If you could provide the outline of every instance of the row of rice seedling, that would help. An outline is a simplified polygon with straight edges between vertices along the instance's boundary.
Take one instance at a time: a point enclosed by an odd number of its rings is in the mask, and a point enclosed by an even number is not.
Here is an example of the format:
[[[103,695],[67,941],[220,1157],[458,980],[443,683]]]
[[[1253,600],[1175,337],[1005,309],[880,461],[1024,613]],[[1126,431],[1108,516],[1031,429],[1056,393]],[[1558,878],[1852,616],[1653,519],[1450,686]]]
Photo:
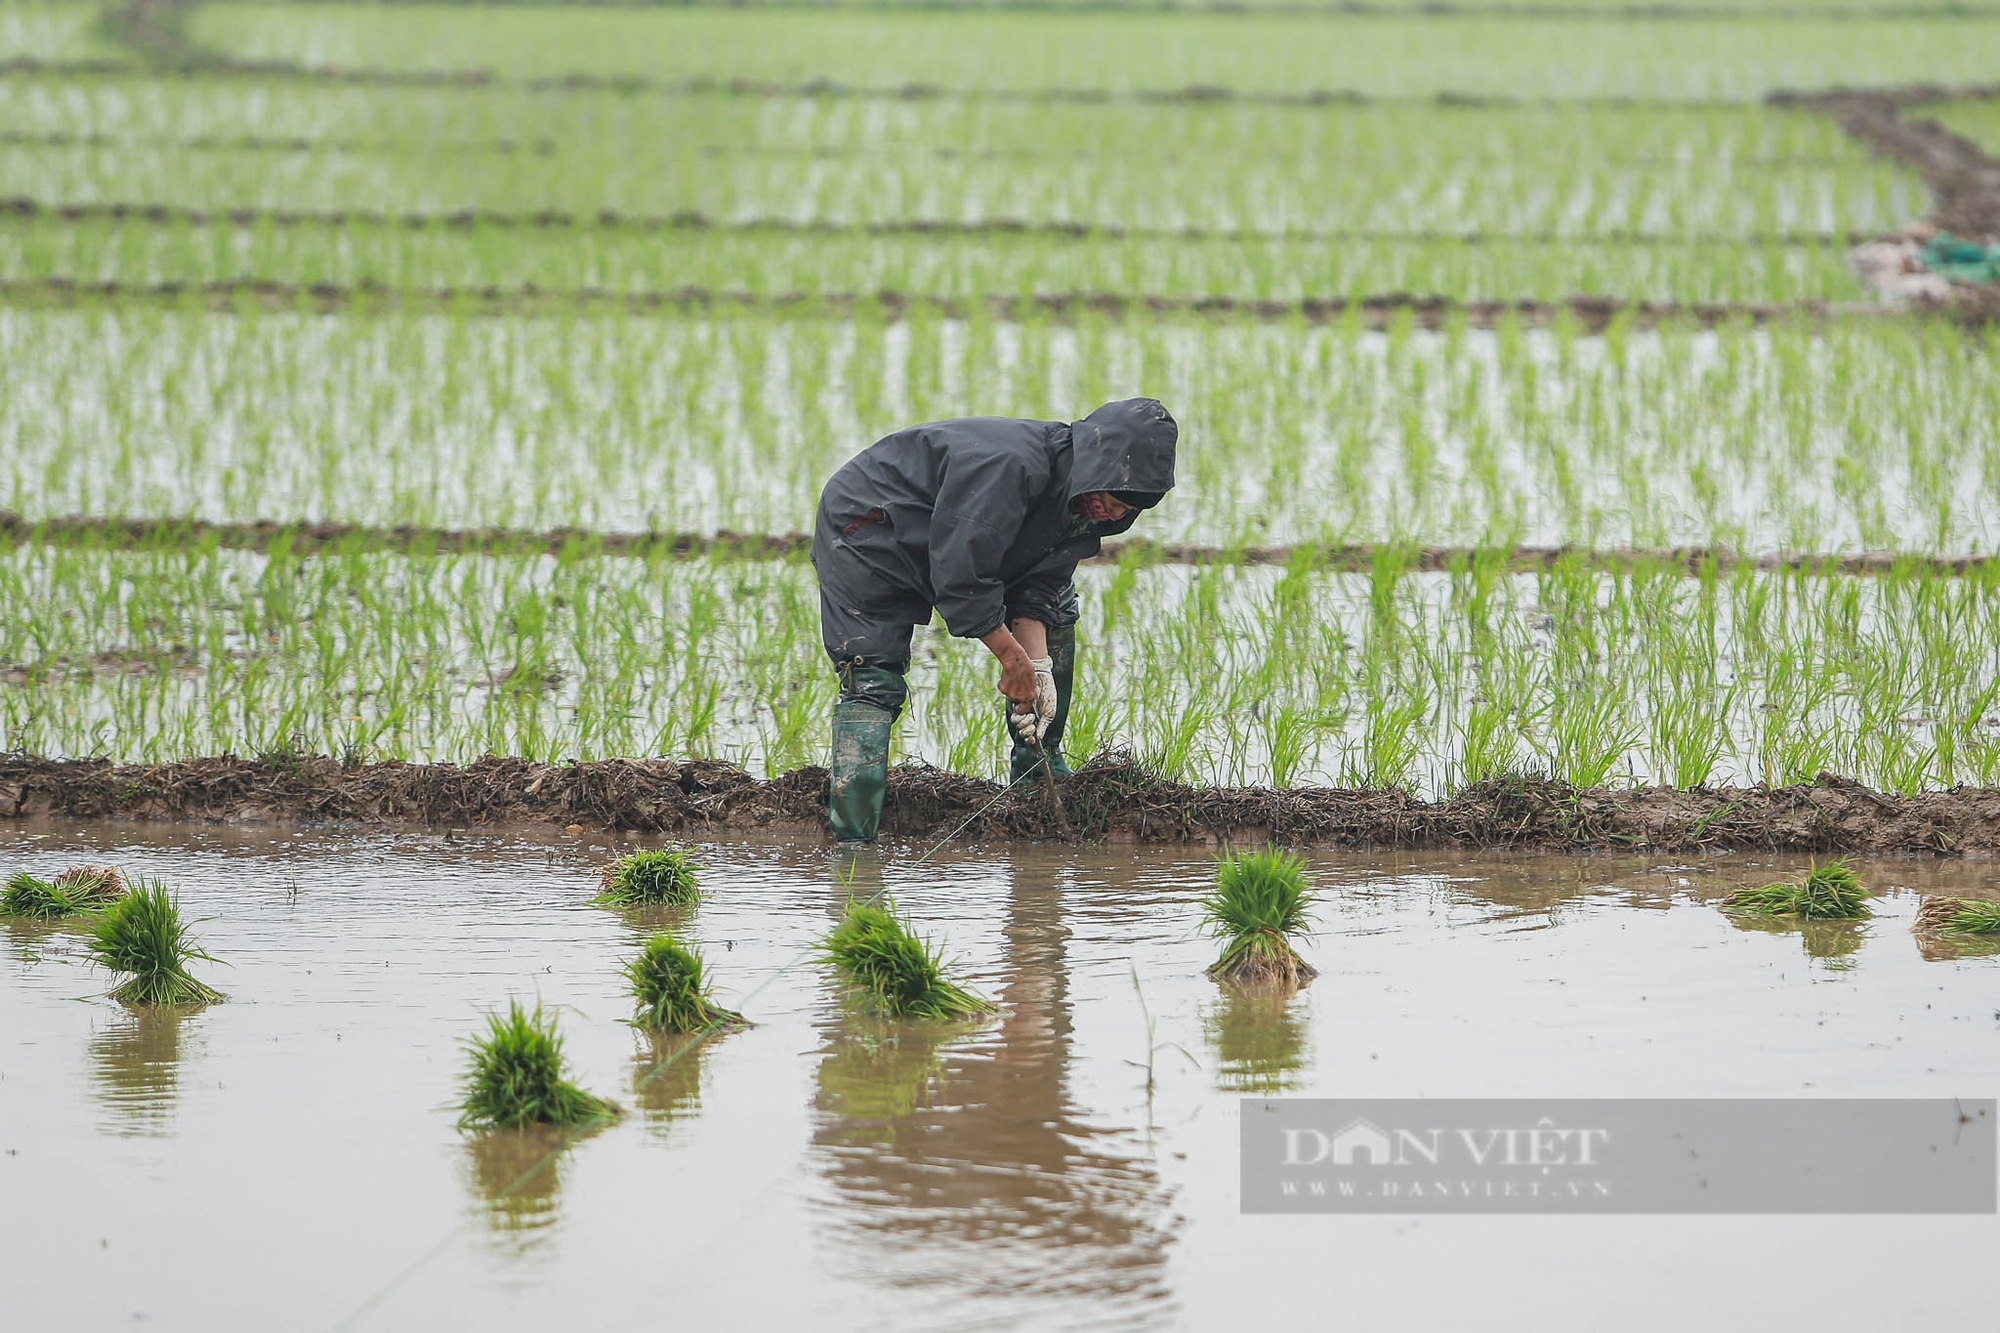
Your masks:
[[[1978,98],[1924,105],[1907,113],[1911,118],[1932,120],[1972,140],[1990,155],[2000,156],[2000,98]]]
[[[1749,166],[1839,169],[1842,182],[1860,179],[1869,157],[1830,117],[1754,104],[1629,105],[1624,99],[1473,105],[1442,100],[1277,104],[1205,101],[1081,103],[805,94],[757,97],[580,87],[533,89],[501,83],[375,86],[237,75],[224,79],[16,74],[0,82],[0,134],[13,142],[273,153],[306,152],[429,163],[453,153],[475,155],[493,165],[564,173],[590,195],[626,161],[667,164],[695,151],[722,163],[736,158],[864,164],[873,157],[944,165],[969,160],[1115,167],[1141,153],[1169,176],[1186,169],[1247,173],[1297,167],[1324,189],[1350,190],[1330,177],[1330,160],[1358,181],[1390,194],[1408,174],[1500,168],[1504,178],[1486,182],[1521,207],[1534,184],[1516,169],[1532,162],[1565,179],[1598,170],[1709,163],[1731,173]],[[837,181],[800,180],[811,189],[839,188]],[[471,172],[458,168],[452,179],[471,189]],[[1408,160],[1419,149],[1436,155],[1435,162]],[[389,198],[347,201],[385,208]]]
[[[126,308],[67,311],[0,309],[0,355],[10,386],[0,398],[0,505],[35,518],[80,513],[677,531],[805,529],[823,480],[855,450],[905,423],[967,415],[1074,416],[1107,399],[1145,392],[1166,401],[1182,422],[1180,485],[1139,534],[1220,545],[1299,540],[1671,546],[1714,543],[1747,550],[1989,551],[2000,537],[2000,368],[1986,336],[1942,324],[1898,322],[1579,334],[1573,327],[1366,331],[1358,326],[1199,320],[794,319],[765,315],[507,318],[393,314],[347,319]]]
[[[1582,786],[1640,780],[1690,787],[1727,782],[1801,783],[1829,770],[1893,791],[2000,781],[2000,575],[1990,568],[1960,579],[1915,566],[1877,578],[1737,570],[1693,579],[1672,568],[1599,569],[1572,558],[1541,574],[1508,574],[1502,551],[1468,557],[1447,573],[1411,572],[1400,550],[1385,547],[1365,574],[1261,566],[1096,566],[1082,570],[1081,683],[1066,745],[1077,756],[1125,745],[1165,775],[1190,780],[1290,784],[1312,781],[1444,791],[1506,773],[1537,769]],[[344,554],[307,557],[179,549],[127,553],[28,543],[0,558],[0,748],[141,760],[261,752],[466,761],[488,752],[555,760],[637,754],[714,755],[772,774],[824,759],[834,682],[819,647],[816,588],[803,561]],[[900,751],[964,773],[992,774],[1006,750],[988,663],[975,649],[922,629]]]
[[[1469,300],[1558,299],[1580,294],[1665,302],[1788,302],[1853,299],[1859,290],[1839,241],[1674,241],[1642,244],[1545,239],[1190,239],[985,233],[972,236],[736,233],[701,230],[458,228],[352,224],[331,233],[326,228],[40,220],[0,225],[0,282],[63,279],[79,283],[192,284],[245,280],[416,289],[486,289],[534,296],[580,290],[653,295],[693,287],[723,294],[855,296],[886,291],[969,302],[995,297],[1121,293],[1148,297],[1296,301],[1407,292]]]
[[[1670,116],[1678,135],[1646,124],[1656,113],[1620,106],[1467,110],[1420,105],[1291,110],[1275,153],[1261,117],[1144,106],[1066,113],[1021,147],[797,147],[771,142],[776,115],[724,128],[734,136],[710,143],[695,138],[705,117],[683,115],[717,99],[660,99],[655,122],[621,138],[540,142],[552,147],[505,158],[464,151],[465,132],[448,126],[430,142],[342,142],[287,153],[225,141],[191,145],[173,138],[35,137],[45,117],[34,115],[0,142],[0,174],[11,192],[49,204],[118,204],[178,208],[450,214],[464,210],[643,217],[694,213],[724,223],[755,219],[798,226],[1025,223],[1182,231],[1475,234],[1592,240],[1632,236],[1677,239],[1843,236],[1893,226],[1924,210],[1925,191],[1913,172],[1867,155],[1860,145],[1758,131],[1751,118],[1806,119],[1805,111],[1701,109]],[[1757,153],[1757,142],[1808,139],[1803,155]],[[503,137],[521,141],[545,132],[534,121],[510,127]],[[986,117],[1014,120],[1017,109],[988,103]],[[1164,162],[1155,146],[1164,138],[1175,145]]]
[[[100,9],[95,5],[56,0],[8,0],[0,6],[0,62],[21,61],[56,62],[65,61],[134,62],[136,53],[109,38],[102,29]]]
[[[1972,82],[1988,76],[1997,19],[1929,14],[1814,23],[1788,18],[1625,18],[1614,25],[1555,16],[1422,16],[1004,12],[912,13],[895,18],[895,41],[883,41],[883,16],[865,11],[764,14],[733,9],[502,9],[473,24],[448,8],[230,3],[203,5],[187,26],[197,44],[241,58],[394,69],[489,69],[508,76],[624,75],[667,80],[814,82],[888,88],[917,84],[949,91],[1003,89],[1042,92],[1177,90],[1199,85],[1257,92],[1355,91],[1385,95],[1472,94],[1567,97],[1601,94],[1673,98],[1754,98],[1774,88],[1919,81]]]

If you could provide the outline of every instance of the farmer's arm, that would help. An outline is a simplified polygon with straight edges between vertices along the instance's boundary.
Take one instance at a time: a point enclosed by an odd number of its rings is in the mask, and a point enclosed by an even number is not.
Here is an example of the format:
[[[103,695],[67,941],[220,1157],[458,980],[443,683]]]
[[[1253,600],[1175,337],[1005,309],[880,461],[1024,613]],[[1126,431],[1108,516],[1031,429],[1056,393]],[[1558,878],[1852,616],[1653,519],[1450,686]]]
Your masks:
[[[930,553],[933,602],[953,636],[980,639],[1002,664],[1001,691],[1014,703],[1029,703],[1035,698],[1035,679],[1029,651],[1007,624],[1006,593],[1000,574],[1001,563],[1025,521],[1033,494],[1027,461],[999,454],[952,458],[933,508]],[[1037,645],[1047,652],[1044,637]]]

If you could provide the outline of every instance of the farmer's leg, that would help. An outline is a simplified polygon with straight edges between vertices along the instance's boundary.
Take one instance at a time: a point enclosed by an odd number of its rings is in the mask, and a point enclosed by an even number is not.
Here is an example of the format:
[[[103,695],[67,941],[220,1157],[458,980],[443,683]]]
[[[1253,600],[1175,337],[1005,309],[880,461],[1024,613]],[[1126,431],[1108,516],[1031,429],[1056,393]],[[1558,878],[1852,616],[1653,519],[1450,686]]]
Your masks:
[[[842,842],[870,842],[877,836],[886,788],[888,754],[892,730],[907,698],[907,681],[913,625],[907,621],[866,619],[854,608],[829,597],[822,586],[822,625],[824,645],[842,684],[832,712],[832,749],[830,767],[829,826],[834,838]]]

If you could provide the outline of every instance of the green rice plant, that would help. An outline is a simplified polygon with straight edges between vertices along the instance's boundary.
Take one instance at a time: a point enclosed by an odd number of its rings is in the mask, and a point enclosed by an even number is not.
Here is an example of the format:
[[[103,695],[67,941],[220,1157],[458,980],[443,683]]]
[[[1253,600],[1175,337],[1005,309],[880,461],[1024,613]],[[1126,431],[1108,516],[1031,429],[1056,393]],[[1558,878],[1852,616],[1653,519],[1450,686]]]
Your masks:
[[[115,868],[90,865],[76,865],[68,868],[51,880],[42,880],[26,872],[19,872],[9,877],[0,893],[0,913],[42,920],[56,920],[97,910],[125,897],[129,889],[123,874]]]
[[[113,997],[130,1003],[152,1005],[193,1005],[220,1002],[226,996],[189,975],[185,967],[190,960],[218,961],[195,946],[182,919],[178,904],[163,885],[141,881],[125,896],[107,906],[93,925],[87,948],[99,965],[130,978],[110,992]]]
[[[610,1119],[621,1113],[616,1104],[586,1092],[568,1081],[555,1016],[544,1012],[539,1003],[529,1012],[515,999],[510,999],[507,1014],[489,1013],[486,1035],[466,1043],[472,1059],[463,1079],[459,1129],[514,1128],[538,1124],[575,1125]]]
[[[1917,931],[1943,934],[1992,935],[2000,934],[2000,901],[1946,897],[1927,897],[1920,906],[1914,925]]]
[[[637,957],[626,964],[625,973],[632,993],[639,1003],[638,1024],[656,1032],[691,1033],[745,1025],[744,1016],[715,1004],[708,993],[701,953],[664,933],[656,933],[646,943]]]
[[[603,868],[600,881],[601,892],[596,901],[601,904],[620,907],[661,905],[682,906],[692,905],[699,900],[697,868],[691,851],[686,849],[655,849],[637,852],[611,862]]]
[[[908,920],[897,917],[893,900],[863,901],[850,898],[841,919],[820,946],[820,952],[855,990],[886,1016],[925,1019],[963,1019],[990,1012],[996,1006],[947,980],[940,952],[928,941],[918,936]]]
[[[1226,941],[1222,955],[1206,972],[1214,979],[1240,985],[1291,988],[1310,982],[1318,973],[1297,954],[1289,938],[1309,925],[1314,893],[1305,875],[1305,861],[1295,854],[1270,849],[1220,857],[1214,891],[1199,903],[1209,932]]]
[[[1746,916],[1789,916],[1809,920],[1859,919],[1868,915],[1867,899],[1873,896],[1861,883],[1850,858],[1842,857],[1812,868],[1800,883],[1781,882],[1735,891],[1722,901],[1724,912]]]

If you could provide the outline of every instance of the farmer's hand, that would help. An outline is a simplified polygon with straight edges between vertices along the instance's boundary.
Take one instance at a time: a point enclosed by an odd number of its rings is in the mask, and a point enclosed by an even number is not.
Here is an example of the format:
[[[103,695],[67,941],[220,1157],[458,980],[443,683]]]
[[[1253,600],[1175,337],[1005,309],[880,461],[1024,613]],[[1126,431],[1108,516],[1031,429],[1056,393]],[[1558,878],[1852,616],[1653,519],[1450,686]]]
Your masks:
[[[1022,706],[1031,705],[1036,696],[1036,679],[1033,661],[1023,652],[1017,652],[1002,659],[1002,671],[998,687],[1000,691],[1013,705]]]
[[[1028,659],[1032,671],[1033,693],[1029,700],[1018,700],[1010,693],[1009,723],[1016,737],[1025,745],[1037,746],[1053,721],[1057,708],[1057,693],[1053,675],[1053,662],[1051,656]]]

